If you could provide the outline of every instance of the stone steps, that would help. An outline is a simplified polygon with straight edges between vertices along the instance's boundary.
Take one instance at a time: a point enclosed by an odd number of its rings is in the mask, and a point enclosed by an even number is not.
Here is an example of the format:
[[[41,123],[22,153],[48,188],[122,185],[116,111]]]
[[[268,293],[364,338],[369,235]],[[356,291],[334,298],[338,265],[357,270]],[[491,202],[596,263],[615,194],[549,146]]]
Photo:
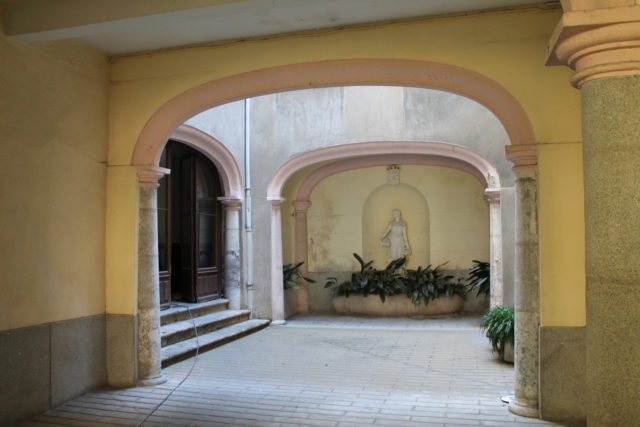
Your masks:
[[[190,319],[191,316],[195,318],[208,314],[225,310],[227,310],[229,301],[223,298],[201,303],[173,303],[172,307],[166,310],[161,311],[161,325],[165,325]],[[191,315],[189,314],[189,310],[191,311]]]
[[[194,318],[165,325],[161,329],[161,341],[163,347],[195,337],[194,322],[197,329],[197,333],[201,336],[214,331],[239,322],[249,320],[251,313],[247,310],[226,310]]]
[[[250,319],[250,312],[246,310],[228,310],[228,300],[220,299],[212,301],[195,304],[180,303],[168,309],[161,312],[161,345],[162,368],[196,355],[198,344],[200,353],[214,348],[262,329],[269,325],[270,320]]]
[[[263,329],[269,325],[270,321],[261,319],[253,319],[237,323],[212,332],[172,344],[162,348],[162,368],[196,355],[196,350],[199,344],[199,353],[210,350],[217,347]]]

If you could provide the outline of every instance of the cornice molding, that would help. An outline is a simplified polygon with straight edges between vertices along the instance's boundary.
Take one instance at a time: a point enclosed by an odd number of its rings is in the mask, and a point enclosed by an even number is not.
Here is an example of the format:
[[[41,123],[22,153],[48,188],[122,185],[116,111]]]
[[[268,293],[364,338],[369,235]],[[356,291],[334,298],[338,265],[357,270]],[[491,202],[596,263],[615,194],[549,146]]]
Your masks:
[[[547,48],[546,65],[566,65],[575,70],[570,82],[574,87],[579,88],[588,81],[604,78],[636,75],[640,75],[640,5],[634,5],[614,8],[585,10],[564,13],[555,31]]]
[[[170,174],[170,169],[164,168],[157,166],[147,165],[137,167],[137,174],[140,187],[159,187],[159,180],[166,175]]]

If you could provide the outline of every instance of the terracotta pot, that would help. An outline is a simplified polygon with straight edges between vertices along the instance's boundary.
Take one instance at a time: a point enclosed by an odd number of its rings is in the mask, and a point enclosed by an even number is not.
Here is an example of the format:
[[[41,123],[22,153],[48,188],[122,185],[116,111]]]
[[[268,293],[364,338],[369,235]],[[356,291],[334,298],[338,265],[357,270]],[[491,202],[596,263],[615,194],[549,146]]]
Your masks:
[[[427,315],[448,314],[457,313],[461,311],[463,304],[463,299],[458,294],[451,297],[443,297],[430,301],[426,306],[422,301],[420,305],[416,306],[404,295],[396,295],[386,298],[384,304],[377,295],[369,295],[367,298],[360,295],[351,295],[348,297],[337,297],[332,300],[333,306],[337,313],[346,314],[359,314],[397,317],[417,315]]]

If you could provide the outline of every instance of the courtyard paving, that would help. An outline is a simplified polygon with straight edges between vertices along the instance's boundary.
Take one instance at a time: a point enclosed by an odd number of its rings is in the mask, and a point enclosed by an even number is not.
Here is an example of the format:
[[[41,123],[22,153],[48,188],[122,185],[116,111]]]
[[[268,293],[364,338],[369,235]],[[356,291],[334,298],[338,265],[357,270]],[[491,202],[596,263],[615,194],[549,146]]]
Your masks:
[[[391,426],[395,427],[512,426],[539,426],[555,424],[511,415],[499,397],[513,392],[514,380],[513,366],[496,360],[486,339],[478,328],[477,317],[453,317],[434,319],[400,319],[324,316],[298,316],[283,326],[273,326],[237,341],[200,355],[195,363],[190,359],[169,367],[163,371],[169,381],[159,386],[97,391],[83,395],[22,424],[26,426],[62,425],[93,426],[120,425],[169,426],[173,425],[204,426],[238,425],[245,426]]]

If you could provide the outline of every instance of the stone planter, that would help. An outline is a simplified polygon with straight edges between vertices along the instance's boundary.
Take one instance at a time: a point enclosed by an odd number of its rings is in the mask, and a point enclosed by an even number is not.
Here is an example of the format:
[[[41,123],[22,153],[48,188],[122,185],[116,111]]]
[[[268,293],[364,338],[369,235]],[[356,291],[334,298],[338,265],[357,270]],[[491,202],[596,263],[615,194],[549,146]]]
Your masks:
[[[506,343],[504,347],[503,356],[502,355],[502,360],[509,363],[514,363],[514,348],[512,344],[510,343]]]
[[[343,314],[357,314],[396,317],[419,315],[431,315],[459,313],[463,305],[463,298],[457,295],[450,297],[442,297],[431,301],[426,305],[422,303],[416,307],[406,295],[396,295],[386,298],[384,304],[377,295],[369,295],[367,298],[360,295],[351,295],[348,297],[338,297],[333,299],[332,303],[336,312]]]

